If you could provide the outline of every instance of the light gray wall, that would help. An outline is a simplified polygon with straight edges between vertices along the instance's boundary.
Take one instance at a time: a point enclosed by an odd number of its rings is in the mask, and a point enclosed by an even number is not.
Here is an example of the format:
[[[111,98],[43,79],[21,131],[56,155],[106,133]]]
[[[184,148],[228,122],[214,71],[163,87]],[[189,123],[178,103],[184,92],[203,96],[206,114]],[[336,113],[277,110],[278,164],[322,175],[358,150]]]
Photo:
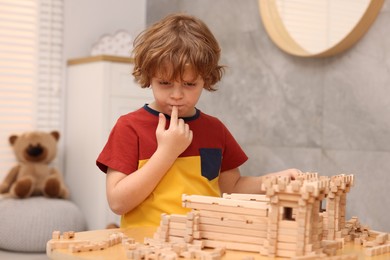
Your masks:
[[[99,38],[105,34],[113,34],[119,30],[125,30],[135,36],[145,27],[146,15],[146,0],[128,1],[130,0],[117,0],[113,1],[107,0],[66,0],[64,3],[65,16],[64,14],[64,54],[65,60],[89,56],[92,45],[99,40]]]
[[[373,229],[390,232],[389,212],[390,208],[390,103],[390,36],[388,29],[390,22],[390,8],[387,0],[378,18],[363,39],[352,48],[344,53],[331,58],[309,59],[294,57],[282,52],[273,44],[263,28],[258,10],[257,0],[180,0],[147,0],[147,24],[154,22],[169,13],[179,11],[196,15],[207,23],[221,44],[222,50],[222,63],[229,66],[218,92],[210,94],[204,94],[198,106],[203,111],[219,117],[229,128],[251,159],[240,169],[244,175],[257,175],[289,168],[299,168],[304,171],[317,172],[322,175],[333,175],[341,173],[350,173],[355,175],[356,183],[348,197],[348,217],[358,216],[362,223],[368,225]]]

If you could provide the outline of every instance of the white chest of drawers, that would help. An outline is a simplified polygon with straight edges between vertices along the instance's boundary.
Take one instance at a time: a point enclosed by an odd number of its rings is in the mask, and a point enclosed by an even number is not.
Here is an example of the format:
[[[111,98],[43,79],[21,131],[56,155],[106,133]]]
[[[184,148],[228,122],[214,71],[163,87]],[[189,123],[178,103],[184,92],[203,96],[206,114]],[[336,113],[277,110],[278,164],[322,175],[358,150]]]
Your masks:
[[[107,224],[120,220],[109,209],[106,198],[105,183],[105,174],[98,169],[95,163],[97,157],[106,142],[111,129],[119,116],[142,107],[144,104],[153,101],[151,89],[143,89],[134,82],[132,74],[133,65],[130,58],[126,58],[111,56],[97,56],[71,60],[68,63],[66,91],[65,153],[65,180],[69,187],[72,200],[80,207],[86,218],[89,229],[103,229]]]

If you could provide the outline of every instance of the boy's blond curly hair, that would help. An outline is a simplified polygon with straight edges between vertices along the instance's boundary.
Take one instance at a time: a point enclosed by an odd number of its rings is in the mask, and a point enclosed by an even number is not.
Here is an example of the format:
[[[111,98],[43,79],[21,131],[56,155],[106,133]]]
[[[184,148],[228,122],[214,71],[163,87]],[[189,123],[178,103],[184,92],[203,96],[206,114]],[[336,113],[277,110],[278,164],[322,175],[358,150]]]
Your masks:
[[[164,76],[166,80],[172,80],[183,79],[183,75],[186,68],[191,67],[197,76],[201,76],[204,81],[204,88],[210,91],[215,91],[214,85],[221,80],[224,70],[224,66],[218,65],[221,51],[218,43],[214,36],[204,22],[192,16],[184,14],[172,14],[159,21],[148,28],[138,35],[134,42],[133,56],[134,60],[134,68],[133,75],[138,83],[144,88],[149,87],[152,78],[158,74]]]

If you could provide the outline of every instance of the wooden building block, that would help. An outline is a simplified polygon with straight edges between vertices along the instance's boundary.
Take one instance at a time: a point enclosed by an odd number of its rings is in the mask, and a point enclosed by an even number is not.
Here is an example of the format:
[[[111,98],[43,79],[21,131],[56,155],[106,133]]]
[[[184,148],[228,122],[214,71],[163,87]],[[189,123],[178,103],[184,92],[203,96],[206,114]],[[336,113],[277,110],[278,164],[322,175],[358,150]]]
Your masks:
[[[245,235],[238,235],[222,233],[207,231],[201,231],[201,238],[210,240],[227,241],[235,242],[237,241],[241,243],[246,243],[262,245],[264,240],[267,238],[255,237],[253,237]]]
[[[221,221],[236,221],[243,222],[249,224],[258,224],[266,226],[268,222],[268,220],[267,216],[263,216],[263,217],[259,216],[243,214],[232,213],[226,212],[219,212],[208,210],[202,210],[199,217],[199,220],[201,216],[204,220],[205,217],[214,219],[218,219]],[[232,224],[236,224],[234,223],[232,222]]]
[[[187,215],[173,214],[171,214],[170,216],[169,214],[170,222],[182,223],[186,223],[187,219]]]
[[[83,245],[90,244],[90,241],[88,240],[72,240],[66,239],[68,240],[52,240],[48,241],[47,246],[48,251],[51,251],[55,249],[67,249],[71,246],[78,245]]]
[[[269,208],[267,203],[258,202],[254,201],[249,201],[237,199],[227,199],[216,197],[205,196],[197,195],[187,195],[183,194],[182,199],[183,202],[187,202],[202,203],[210,205],[214,205],[227,206],[244,208],[255,209],[261,209],[265,210]]]
[[[205,239],[204,241],[203,239],[204,245],[205,247],[216,248],[221,247],[225,247],[226,249],[253,252],[258,252],[262,249],[262,245],[258,244],[259,245],[253,244],[236,242],[209,240]]]
[[[60,239],[60,231],[53,231],[52,235],[52,239]]]
[[[251,230],[266,231],[268,226],[267,223],[255,223],[240,221],[225,219],[221,219],[206,217],[201,216],[199,222],[199,227],[203,224],[215,225],[217,226],[232,227],[238,228],[246,230]]]
[[[185,207],[200,210],[206,210],[220,212],[236,213],[241,214],[259,216],[267,216],[268,212],[268,209],[256,208],[247,208],[232,206],[221,205],[192,202],[186,201],[188,202],[184,202]]]
[[[243,230],[241,227],[227,226],[229,225],[223,226],[212,224],[200,224],[199,227],[201,232],[209,231],[212,232],[217,232],[227,234],[234,234],[239,235],[244,234],[247,236],[252,236],[256,237],[265,238],[267,237],[267,231],[265,230],[259,230],[255,228],[251,229],[247,229]]]
[[[68,232],[63,232],[63,238],[66,239],[70,239],[74,238],[75,234],[75,232],[73,231],[66,231]]]
[[[169,227],[169,229],[186,229],[187,227],[187,223],[185,222],[175,222],[171,220]]]
[[[229,199],[248,200],[251,201],[264,202],[268,203],[270,200],[266,195],[262,194],[243,194],[235,193],[229,194],[225,193],[221,196],[224,198]]]
[[[277,248],[276,253],[277,256],[280,257],[292,258],[292,257],[296,256],[296,251],[292,250],[282,249]]]

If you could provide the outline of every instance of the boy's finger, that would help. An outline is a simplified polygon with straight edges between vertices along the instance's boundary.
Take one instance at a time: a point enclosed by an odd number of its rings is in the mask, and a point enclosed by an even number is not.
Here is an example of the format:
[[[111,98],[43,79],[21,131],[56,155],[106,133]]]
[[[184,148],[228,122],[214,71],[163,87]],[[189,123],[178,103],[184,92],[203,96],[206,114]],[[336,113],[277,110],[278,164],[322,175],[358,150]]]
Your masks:
[[[156,131],[156,132],[163,131],[165,130],[166,120],[165,115],[161,113],[159,113],[159,118],[158,125]]]
[[[178,108],[177,106],[173,106],[172,108],[170,125],[177,125],[178,119]]]

